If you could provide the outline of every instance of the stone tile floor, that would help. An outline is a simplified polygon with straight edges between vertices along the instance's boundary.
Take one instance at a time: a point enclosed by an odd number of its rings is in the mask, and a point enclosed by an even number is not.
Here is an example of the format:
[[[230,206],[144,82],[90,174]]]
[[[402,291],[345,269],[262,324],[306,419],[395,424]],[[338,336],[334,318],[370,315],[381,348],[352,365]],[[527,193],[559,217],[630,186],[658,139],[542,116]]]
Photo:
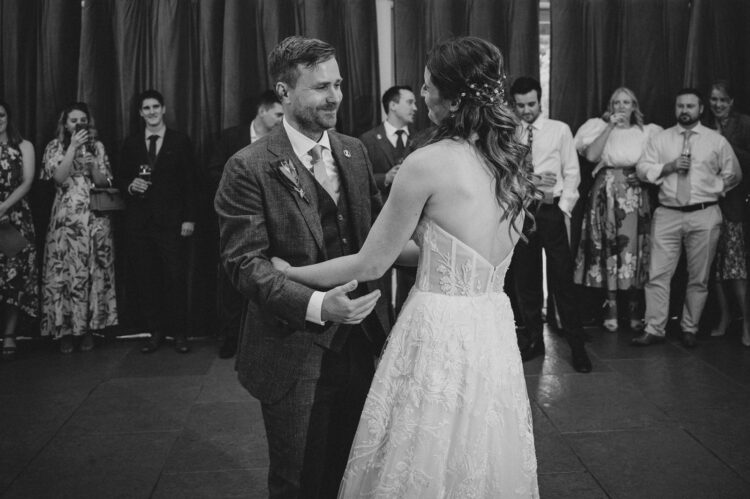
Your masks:
[[[259,404],[238,385],[231,360],[218,359],[214,342],[195,341],[191,355],[179,355],[166,346],[153,355],[141,355],[135,341],[108,341],[92,352],[63,356],[43,346],[22,352],[20,360],[0,364],[0,496],[10,498],[265,498],[267,451]],[[701,338],[699,347],[688,352],[675,341],[638,350],[628,345],[630,333],[611,334],[594,328],[590,348],[595,368],[591,374],[578,374],[569,366],[567,346],[556,334],[546,331],[547,355],[524,364],[534,420],[542,498],[750,498],[750,350],[741,348],[738,337]]]

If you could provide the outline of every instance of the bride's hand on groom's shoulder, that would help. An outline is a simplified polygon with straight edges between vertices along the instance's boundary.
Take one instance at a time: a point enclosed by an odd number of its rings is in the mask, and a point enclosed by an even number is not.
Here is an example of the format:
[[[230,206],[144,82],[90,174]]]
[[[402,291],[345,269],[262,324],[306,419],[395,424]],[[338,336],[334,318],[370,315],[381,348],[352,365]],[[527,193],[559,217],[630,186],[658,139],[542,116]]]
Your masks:
[[[288,262],[278,257],[271,257],[271,262],[276,270],[286,274],[291,266]]]

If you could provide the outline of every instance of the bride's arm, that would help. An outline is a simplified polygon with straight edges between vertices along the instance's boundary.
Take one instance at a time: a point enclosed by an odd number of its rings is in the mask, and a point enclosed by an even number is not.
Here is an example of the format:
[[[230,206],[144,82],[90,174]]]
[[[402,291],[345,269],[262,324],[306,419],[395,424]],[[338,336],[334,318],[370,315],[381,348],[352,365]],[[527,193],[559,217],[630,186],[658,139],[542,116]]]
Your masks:
[[[373,225],[363,246],[358,253],[303,267],[288,267],[285,271],[288,277],[295,281],[309,286],[326,289],[354,280],[362,282],[375,280],[379,278],[390,268],[407,244],[416,227],[424,206],[432,192],[430,165],[423,161],[421,151],[417,151],[409,156],[402,165],[392,185],[388,199],[382,211]]]

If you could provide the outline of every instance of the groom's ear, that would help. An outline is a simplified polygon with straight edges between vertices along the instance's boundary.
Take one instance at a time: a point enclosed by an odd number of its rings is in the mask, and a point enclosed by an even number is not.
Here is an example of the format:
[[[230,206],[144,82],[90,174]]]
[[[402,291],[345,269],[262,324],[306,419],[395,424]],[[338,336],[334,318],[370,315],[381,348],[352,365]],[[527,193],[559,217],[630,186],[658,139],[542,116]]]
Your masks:
[[[284,104],[284,100],[289,98],[289,89],[287,84],[283,82],[277,82],[275,88],[276,93],[279,98]]]

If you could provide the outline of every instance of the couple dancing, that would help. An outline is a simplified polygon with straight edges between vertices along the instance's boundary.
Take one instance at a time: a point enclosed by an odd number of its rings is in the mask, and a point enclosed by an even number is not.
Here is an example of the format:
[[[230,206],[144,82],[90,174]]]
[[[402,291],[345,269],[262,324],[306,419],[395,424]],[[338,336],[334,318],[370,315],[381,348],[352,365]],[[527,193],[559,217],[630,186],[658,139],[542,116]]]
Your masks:
[[[345,498],[538,497],[531,414],[509,301],[502,291],[505,273],[535,190],[521,166],[527,148],[518,141],[515,120],[503,103],[503,61],[496,46],[475,37],[458,38],[438,45],[429,54],[422,93],[436,131],[429,142],[405,159],[383,208],[363,144],[332,130],[342,95],[340,74],[333,47],[319,40],[291,36],[270,52],[269,69],[286,114],[282,126],[229,159],[215,202],[220,221],[222,261],[234,286],[248,298],[237,364],[240,382],[261,402],[270,455],[268,485],[271,498]],[[389,315],[376,283],[394,263],[418,265],[416,284],[383,348]]]

